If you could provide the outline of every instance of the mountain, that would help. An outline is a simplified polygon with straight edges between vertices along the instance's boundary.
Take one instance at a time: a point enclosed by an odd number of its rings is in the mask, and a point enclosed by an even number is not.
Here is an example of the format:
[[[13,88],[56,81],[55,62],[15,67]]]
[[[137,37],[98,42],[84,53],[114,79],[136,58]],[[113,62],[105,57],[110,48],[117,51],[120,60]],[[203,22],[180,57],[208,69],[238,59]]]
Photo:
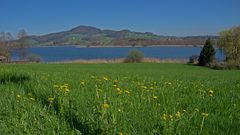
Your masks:
[[[166,36],[161,36],[148,32],[136,32],[126,29],[118,31],[110,30],[101,30],[101,29],[90,26],[79,26],[70,30],[61,32],[38,36],[28,36],[31,45],[65,45],[72,44],[76,45],[93,46],[122,45],[122,46],[127,45],[157,45],[166,44],[164,45],[171,44],[180,44],[178,45],[185,44],[189,44],[193,45],[198,44],[203,44],[204,42],[209,36],[184,37]]]

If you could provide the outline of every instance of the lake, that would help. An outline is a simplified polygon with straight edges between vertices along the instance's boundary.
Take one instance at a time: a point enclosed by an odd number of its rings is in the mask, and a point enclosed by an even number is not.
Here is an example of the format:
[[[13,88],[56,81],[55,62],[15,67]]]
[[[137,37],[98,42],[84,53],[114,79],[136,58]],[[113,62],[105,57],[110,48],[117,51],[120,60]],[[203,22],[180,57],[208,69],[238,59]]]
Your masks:
[[[129,51],[133,49],[137,49],[143,52],[145,56],[145,57],[149,57],[165,59],[188,59],[190,56],[195,55],[199,55],[202,48],[198,47],[178,47],[174,46],[170,47],[163,46],[165,47],[139,47],[135,48],[129,47],[122,47],[92,48],[81,48],[73,46],[53,46],[49,47],[36,47],[28,48],[28,51],[31,53],[37,54],[41,56],[44,62],[51,62],[66,61],[70,61],[80,59],[87,59],[85,60],[94,59],[108,59],[123,58],[127,56]],[[223,54],[218,50],[216,50],[216,56],[218,60],[223,60],[224,58]],[[13,53],[12,56],[13,60],[19,59],[16,53]]]

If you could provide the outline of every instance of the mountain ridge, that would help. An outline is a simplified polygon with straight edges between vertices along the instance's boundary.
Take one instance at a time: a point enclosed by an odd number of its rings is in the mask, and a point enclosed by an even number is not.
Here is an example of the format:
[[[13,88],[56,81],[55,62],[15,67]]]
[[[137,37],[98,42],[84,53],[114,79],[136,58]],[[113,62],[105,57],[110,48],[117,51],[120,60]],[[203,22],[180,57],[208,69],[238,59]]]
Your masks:
[[[94,45],[104,46],[113,45],[123,45],[121,46],[130,45],[134,46],[137,45],[161,45],[163,44],[168,45],[174,44],[174,45],[178,44],[181,45],[185,44],[188,45],[203,44],[205,40],[209,37],[214,38],[212,39],[217,39],[217,36],[189,36],[185,37],[167,36],[162,36],[149,32],[137,32],[126,29],[120,30],[101,29],[91,26],[80,25],[69,30],[42,35],[38,36],[36,35],[28,36],[31,45],[65,45],[69,44],[76,45],[85,45],[89,46]]]

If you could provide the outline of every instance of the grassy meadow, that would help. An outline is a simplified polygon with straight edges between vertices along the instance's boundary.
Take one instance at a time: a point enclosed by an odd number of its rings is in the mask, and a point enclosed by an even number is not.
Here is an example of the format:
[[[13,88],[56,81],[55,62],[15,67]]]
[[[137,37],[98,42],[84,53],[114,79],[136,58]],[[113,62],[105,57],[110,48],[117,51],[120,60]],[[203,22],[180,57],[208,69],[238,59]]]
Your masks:
[[[0,65],[0,134],[76,134],[97,135],[101,134],[118,135],[144,135],[173,134],[184,135],[188,134],[199,135],[219,135],[223,134],[234,135],[240,134],[240,70],[214,70],[206,68],[182,64],[147,63],[135,64],[130,64],[120,63],[118,64],[23,64],[22,65],[12,64]]]

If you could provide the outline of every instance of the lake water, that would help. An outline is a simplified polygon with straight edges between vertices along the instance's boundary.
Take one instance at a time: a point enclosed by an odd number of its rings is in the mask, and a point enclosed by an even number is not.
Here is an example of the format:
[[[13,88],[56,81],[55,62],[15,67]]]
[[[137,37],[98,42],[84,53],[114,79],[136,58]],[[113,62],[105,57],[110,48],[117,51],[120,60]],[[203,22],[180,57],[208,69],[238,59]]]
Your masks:
[[[80,59],[108,59],[123,58],[127,56],[128,52],[132,50],[133,49],[137,49],[143,52],[146,58],[147,57],[151,57],[165,59],[188,59],[190,56],[195,55],[199,55],[202,48],[198,47],[140,47],[136,48],[128,47],[120,47],[98,48],[80,48],[73,46],[56,46],[54,47],[36,47],[30,48],[27,50],[31,53],[37,54],[41,56],[44,62],[68,61]],[[218,49],[216,55],[216,56],[218,60],[222,60],[224,56],[223,55]],[[16,60],[18,58],[16,54],[17,53],[13,53],[12,58]]]

